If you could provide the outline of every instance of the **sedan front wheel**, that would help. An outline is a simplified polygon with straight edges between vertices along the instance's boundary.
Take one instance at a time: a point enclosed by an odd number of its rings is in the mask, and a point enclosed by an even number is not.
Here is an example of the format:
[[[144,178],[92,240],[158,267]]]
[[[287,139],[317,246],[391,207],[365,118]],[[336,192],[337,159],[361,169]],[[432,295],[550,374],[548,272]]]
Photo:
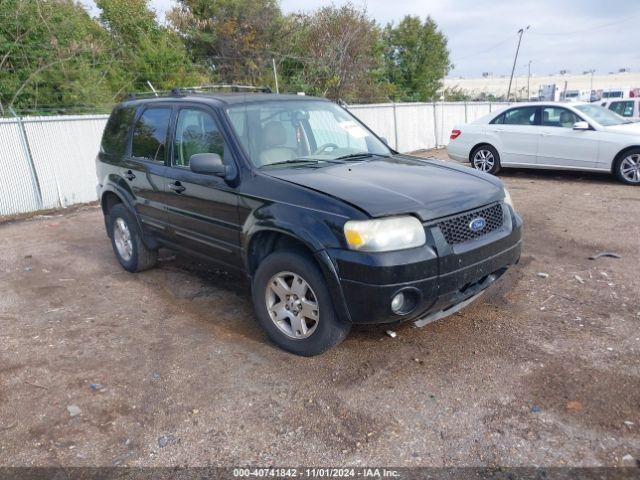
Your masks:
[[[640,185],[640,149],[633,149],[628,151],[618,158],[615,164],[614,171],[618,179],[625,184],[636,185]]]

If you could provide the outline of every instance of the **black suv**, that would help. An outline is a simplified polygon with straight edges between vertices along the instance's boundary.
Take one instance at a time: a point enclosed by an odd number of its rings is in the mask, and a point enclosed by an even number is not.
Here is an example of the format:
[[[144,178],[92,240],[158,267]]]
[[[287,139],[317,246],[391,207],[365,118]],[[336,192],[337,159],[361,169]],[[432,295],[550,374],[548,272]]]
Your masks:
[[[469,303],[520,258],[522,224],[500,179],[463,166],[397,154],[346,109],[323,99],[292,95],[221,93],[213,94],[175,93],[164,97],[128,100],[116,106],[106,126],[97,163],[98,187],[106,228],[119,262],[129,272],[141,271],[156,265],[158,247],[167,247],[216,262],[246,275],[251,283],[253,301],[258,320],[274,343],[291,352],[308,356],[320,354],[343,340],[353,324],[396,324],[410,320],[420,326],[453,313]]]

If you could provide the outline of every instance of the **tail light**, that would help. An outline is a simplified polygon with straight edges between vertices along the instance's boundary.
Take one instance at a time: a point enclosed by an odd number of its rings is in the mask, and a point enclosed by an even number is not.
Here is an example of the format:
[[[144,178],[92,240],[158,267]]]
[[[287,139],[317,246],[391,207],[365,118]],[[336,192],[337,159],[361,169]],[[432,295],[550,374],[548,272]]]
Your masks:
[[[451,140],[454,140],[460,136],[462,132],[460,131],[462,130],[455,129],[453,130],[452,131],[450,137]]]

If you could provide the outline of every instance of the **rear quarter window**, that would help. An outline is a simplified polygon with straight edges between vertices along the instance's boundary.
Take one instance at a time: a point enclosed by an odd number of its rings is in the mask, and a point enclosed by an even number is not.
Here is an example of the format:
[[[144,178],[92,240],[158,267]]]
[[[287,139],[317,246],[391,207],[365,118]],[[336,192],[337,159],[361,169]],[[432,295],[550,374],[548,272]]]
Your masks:
[[[112,113],[106,125],[104,130],[100,149],[102,153],[117,156],[122,156],[125,152],[128,138],[128,134],[134,117],[135,110],[130,107],[117,107]]]

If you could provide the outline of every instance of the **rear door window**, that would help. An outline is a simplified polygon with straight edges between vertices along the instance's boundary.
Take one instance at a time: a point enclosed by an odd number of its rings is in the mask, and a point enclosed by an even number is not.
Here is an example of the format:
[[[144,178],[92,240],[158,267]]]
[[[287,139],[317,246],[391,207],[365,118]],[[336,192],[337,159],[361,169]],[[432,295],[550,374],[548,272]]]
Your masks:
[[[515,108],[507,111],[495,119],[492,123],[494,124],[517,125],[538,125],[537,116],[536,114],[539,107],[527,107]]]
[[[166,158],[166,147],[167,135],[172,108],[164,107],[153,107],[145,110],[136,123],[133,134],[132,143],[132,156],[136,157],[164,163]]]

